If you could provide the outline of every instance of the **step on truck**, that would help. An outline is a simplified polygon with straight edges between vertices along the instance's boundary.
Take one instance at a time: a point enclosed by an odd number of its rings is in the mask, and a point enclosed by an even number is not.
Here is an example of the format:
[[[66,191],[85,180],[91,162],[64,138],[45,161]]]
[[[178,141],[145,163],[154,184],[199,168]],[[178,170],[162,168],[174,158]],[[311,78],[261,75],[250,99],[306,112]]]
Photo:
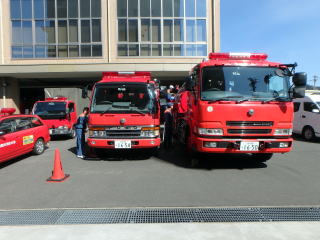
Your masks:
[[[102,149],[148,149],[156,152],[160,146],[160,122],[159,97],[157,93],[157,84],[152,80],[150,72],[104,72],[102,80],[95,84],[93,88],[89,115],[88,119],[89,135],[87,142],[89,147],[96,152]]]
[[[296,64],[284,64],[267,61],[267,55],[256,53],[209,53],[209,59],[204,60],[193,68],[183,87],[177,95],[174,110],[174,128],[178,141],[184,145],[191,156],[195,153],[247,153],[257,160],[263,162],[271,158],[273,153],[283,153],[288,152],[292,149],[293,107],[292,99],[304,97],[306,82],[306,73],[294,73]],[[291,76],[293,84],[289,83]]]
[[[39,116],[46,125],[48,126],[50,135],[53,136],[58,136],[60,135],[65,136],[69,136],[70,138],[74,138],[76,134],[75,129],[75,125],[77,120],[76,105],[74,101],[69,100],[65,97],[54,97],[50,98],[47,98],[43,101],[38,101],[34,104],[33,108],[32,113]]]

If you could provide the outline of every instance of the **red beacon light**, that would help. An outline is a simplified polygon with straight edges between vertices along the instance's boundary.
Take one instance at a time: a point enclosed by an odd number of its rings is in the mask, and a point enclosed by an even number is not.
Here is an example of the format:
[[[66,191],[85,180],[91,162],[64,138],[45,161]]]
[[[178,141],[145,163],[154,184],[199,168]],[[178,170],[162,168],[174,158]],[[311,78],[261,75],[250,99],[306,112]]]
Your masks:
[[[14,108],[0,108],[0,116],[4,116],[11,115],[17,110]]]
[[[220,60],[218,59],[233,60],[266,60],[268,56],[267,54],[261,53],[210,53],[209,55],[209,59],[214,60],[212,59]]]
[[[63,97],[59,96],[60,97],[55,97],[45,98],[46,101],[59,100],[63,101],[67,100],[67,97]]]

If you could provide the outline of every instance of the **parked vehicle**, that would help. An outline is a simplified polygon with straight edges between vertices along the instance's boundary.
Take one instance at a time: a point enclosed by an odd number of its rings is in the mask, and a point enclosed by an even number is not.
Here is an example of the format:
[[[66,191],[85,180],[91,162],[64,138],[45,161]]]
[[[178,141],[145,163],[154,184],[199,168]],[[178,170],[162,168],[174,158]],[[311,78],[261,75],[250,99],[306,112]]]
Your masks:
[[[304,97],[304,93],[306,82],[306,73],[294,73],[295,64],[284,64],[267,61],[267,54],[245,53],[210,53],[208,59],[195,66],[191,71],[191,75],[178,94],[175,110],[175,132],[179,142],[185,145],[190,155],[197,152],[208,153],[250,153],[253,158],[263,162],[271,158],[273,153],[282,153],[289,152],[292,147],[293,107],[292,98]],[[294,88],[290,88],[289,78],[293,75]],[[177,112],[179,108],[186,111]]]
[[[46,146],[50,140],[50,137],[48,128],[42,121],[38,116],[32,115],[12,115],[14,111],[3,107],[0,111],[0,162],[3,162],[27,153],[32,152],[37,155],[42,154],[44,151]]]
[[[120,73],[116,72],[104,72],[102,80],[95,85],[93,91],[88,122],[89,128],[89,136],[87,141],[90,148],[95,149],[126,149],[143,148],[157,151],[160,145],[160,124],[159,120],[160,116],[159,107],[159,96],[155,82],[151,80],[151,74],[146,72]]]
[[[45,101],[37,101],[34,105],[32,113],[39,116],[48,127],[51,136],[63,135],[67,135],[71,138],[74,138],[76,134],[74,125],[75,126],[77,119],[76,106],[75,102],[71,101],[64,97],[55,97],[53,98],[46,98]]]
[[[293,132],[297,134],[301,134],[306,140],[310,141],[315,139],[315,137],[320,137],[320,91],[312,91],[307,90],[305,98],[295,99],[294,102],[294,117]]]

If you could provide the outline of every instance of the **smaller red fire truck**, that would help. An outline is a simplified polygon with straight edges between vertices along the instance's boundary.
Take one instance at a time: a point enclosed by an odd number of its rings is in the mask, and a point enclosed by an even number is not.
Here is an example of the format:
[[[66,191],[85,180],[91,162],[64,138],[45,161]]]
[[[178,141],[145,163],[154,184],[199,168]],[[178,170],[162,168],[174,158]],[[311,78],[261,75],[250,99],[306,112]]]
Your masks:
[[[76,109],[76,105],[74,101],[69,100],[65,97],[55,97],[53,98],[46,98],[45,101],[38,101],[34,104],[33,111],[32,109],[33,114],[38,115],[48,127],[51,136],[62,135],[66,135],[70,137],[70,138],[74,138],[76,134],[74,126],[76,124],[77,118]]]
[[[160,143],[160,119],[159,98],[155,82],[151,80],[151,74],[148,72],[129,72],[124,73],[112,72],[105,72],[101,81],[94,86],[91,102],[88,126],[89,124],[89,131],[88,144],[90,148],[97,149],[121,149],[142,148],[151,149],[154,151],[158,150]]]
[[[33,153],[38,155],[43,153],[46,146],[50,140],[48,128],[41,120],[38,116],[30,115],[13,115],[16,109],[10,108],[0,108],[0,163],[11,159],[27,153],[32,151]]]

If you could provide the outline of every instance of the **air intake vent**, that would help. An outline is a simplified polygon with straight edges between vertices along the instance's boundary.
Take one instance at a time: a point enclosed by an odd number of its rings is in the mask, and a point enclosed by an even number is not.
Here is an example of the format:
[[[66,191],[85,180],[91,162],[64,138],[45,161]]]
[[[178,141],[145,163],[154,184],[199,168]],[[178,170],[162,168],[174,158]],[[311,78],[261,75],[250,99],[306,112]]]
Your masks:
[[[227,121],[226,124],[228,126],[258,126],[256,127],[261,126],[273,126],[273,122],[271,121]]]
[[[228,129],[228,133],[231,134],[270,134],[272,130],[273,129]]]

